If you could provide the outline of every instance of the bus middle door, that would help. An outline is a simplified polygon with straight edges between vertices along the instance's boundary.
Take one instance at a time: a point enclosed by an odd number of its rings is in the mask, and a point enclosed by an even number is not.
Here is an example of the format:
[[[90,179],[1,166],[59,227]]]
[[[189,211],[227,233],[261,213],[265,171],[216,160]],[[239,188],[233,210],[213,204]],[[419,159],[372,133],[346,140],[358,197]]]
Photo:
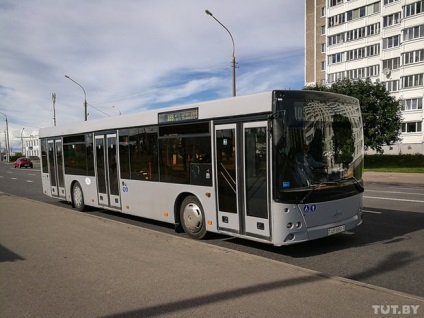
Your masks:
[[[96,158],[96,174],[98,190],[98,203],[103,206],[121,209],[121,204],[119,186],[119,181],[118,172],[119,170],[117,156],[117,134],[103,134],[95,136]]]

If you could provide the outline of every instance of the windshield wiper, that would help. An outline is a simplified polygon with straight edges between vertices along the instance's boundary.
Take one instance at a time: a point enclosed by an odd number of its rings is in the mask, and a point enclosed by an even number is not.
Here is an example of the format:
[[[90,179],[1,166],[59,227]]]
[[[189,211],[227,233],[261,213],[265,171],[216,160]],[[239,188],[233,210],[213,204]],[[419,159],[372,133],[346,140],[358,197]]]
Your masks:
[[[337,185],[337,182],[333,181],[325,181],[318,184],[312,184],[312,187],[305,195],[300,201],[301,204],[303,204],[306,199],[316,190],[324,186],[329,185]]]
[[[351,176],[349,177],[343,177],[342,180],[353,180],[355,185],[360,192],[364,192],[364,188],[363,186],[355,177]]]

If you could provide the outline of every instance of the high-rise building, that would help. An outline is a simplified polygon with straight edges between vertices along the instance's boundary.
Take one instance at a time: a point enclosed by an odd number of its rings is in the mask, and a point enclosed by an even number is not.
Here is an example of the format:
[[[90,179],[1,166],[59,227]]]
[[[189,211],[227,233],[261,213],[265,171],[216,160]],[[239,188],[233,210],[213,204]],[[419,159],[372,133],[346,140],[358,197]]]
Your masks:
[[[329,85],[342,78],[357,79],[364,79],[369,78],[374,82],[382,82],[393,97],[401,101],[402,123],[401,142],[395,145],[384,147],[385,153],[424,153],[423,105],[424,89],[423,79],[424,75],[424,0],[315,0],[306,0],[305,7],[305,85],[313,85],[318,84]]]

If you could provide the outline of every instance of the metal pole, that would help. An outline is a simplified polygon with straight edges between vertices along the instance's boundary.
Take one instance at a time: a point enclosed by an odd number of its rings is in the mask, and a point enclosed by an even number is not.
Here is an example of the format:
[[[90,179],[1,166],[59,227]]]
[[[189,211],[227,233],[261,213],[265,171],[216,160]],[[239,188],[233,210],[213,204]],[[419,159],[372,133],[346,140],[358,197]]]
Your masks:
[[[55,107],[56,97],[56,93],[52,93],[53,109],[53,114],[54,126],[56,126],[56,122]]]
[[[24,150],[23,145],[23,132],[25,128],[22,128],[21,133],[21,146],[22,144],[21,153],[22,157],[24,157],[23,152],[23,148]]]
[[[235,46],[233,37],[231,33],[226,26],[221,23],[209,10],[205,10],[205,13],[209,15],[213,18],[229,33],[230,37],[231,37],[233,50],[232,51],[232,82],[233,96],[236,96],[236,74],[235,70],[236,66],[235,51]]]
[[[65,75],[65,78],[67,78],[72,81],[79,86],[80,86],[84,93],[85,98],[84,101],[84,105],[85,117],[85,121],[87,121],[87,108],[86,93],[84,88],[77,82],[71,78],[67,75]]]
[[[7,152],[6,157],[7,162],[10,162],[10,151],[9,138],[8,121],[7,117],[4,113],[0,112],[0,114],[4,115],[6,119],[6,130],[7,134],[6,143],[6,148]]]

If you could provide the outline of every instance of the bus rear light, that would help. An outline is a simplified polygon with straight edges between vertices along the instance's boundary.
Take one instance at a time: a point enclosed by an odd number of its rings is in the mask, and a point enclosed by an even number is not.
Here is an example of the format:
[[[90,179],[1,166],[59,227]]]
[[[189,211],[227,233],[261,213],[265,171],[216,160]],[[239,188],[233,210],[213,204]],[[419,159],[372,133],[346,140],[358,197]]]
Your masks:
[[[205,193],[206,197],[210,198],[211,197],[211,193],[210,192],[206,192],[208,193]]]
[[[210,225],[214,224],[213,223],[212,220],[208,220],[207,224]]]
[[[286,227],[289,229],[293,228],[293,223],[289,222],[290,223],[287,223]]]
[[[301,228],[302,224],[301,222],[297,222],[296,224],[296,228]]]
[[[168,217],[168,212],[164,212],[164,216],[167,217]]]

